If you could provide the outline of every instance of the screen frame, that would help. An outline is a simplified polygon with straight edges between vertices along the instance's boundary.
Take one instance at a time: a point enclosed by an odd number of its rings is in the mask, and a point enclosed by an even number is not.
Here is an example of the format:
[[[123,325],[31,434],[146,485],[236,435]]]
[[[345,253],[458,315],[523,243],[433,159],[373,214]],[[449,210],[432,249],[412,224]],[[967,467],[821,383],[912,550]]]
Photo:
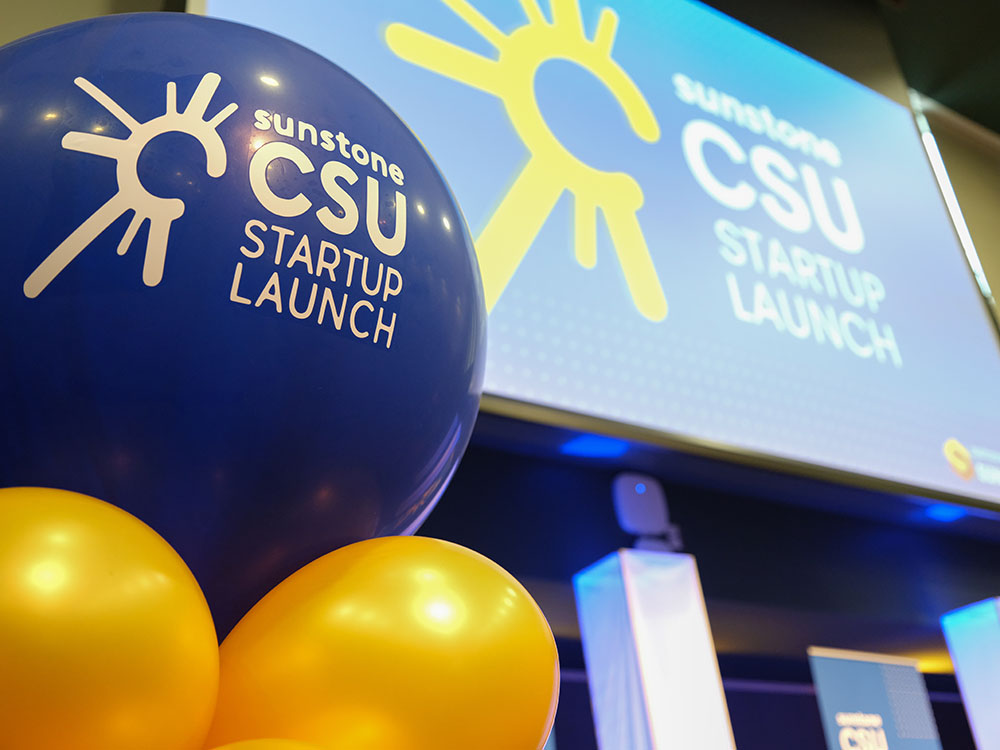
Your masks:
[[[994,512],[1000,511],[1000,499],[994,501],[972,495],[963,495],[838,467],[755,450],[659,428],[651,428],[542,404],[484,392],[480,404],[481,411],[500,417],[578,432],[600,434],[654,447],[764,470],[900,496],[943,501]],[[1000,356],[1000,306],[987,281],[946,170],[937,166],[926,139],[935,144],[933,134],[921,109],[930,101],[910,88],[909,103],[893,102],[908,110],[921,143],[923,155],[931,170],[964,266],[984,307],[997,351]],[[751,27],[746,27],[777,44],[807,57],[837,75],[843,76],[881,96],[885,96],[863,83],[840,72],[813,57]],[[206,16],[208,0],[184,0],[185,12]],[[741,21],[713,8],[716,12],[745,26]]]

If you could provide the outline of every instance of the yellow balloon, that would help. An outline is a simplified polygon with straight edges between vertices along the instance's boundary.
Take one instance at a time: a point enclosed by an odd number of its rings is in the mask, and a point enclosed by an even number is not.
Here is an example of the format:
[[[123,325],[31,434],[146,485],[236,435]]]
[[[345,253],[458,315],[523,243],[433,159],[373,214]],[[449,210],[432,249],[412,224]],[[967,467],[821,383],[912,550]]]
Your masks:
[[[202,592],[190,571],[168,543],[135,517],[107,503],[73,492],[36,488],[0,489],[0,747],[22,750],[190,750],[201,748],[212,716],[218,681],[218,646],[213,621]]]
[[[216,748],[214,750],[323,750],[314,745],[309,745],[293,741],[276,739],[261,739],[257,740],[242,741]]]
[[[551,728],[558,697],[559,669],[555,643],[548,623],[526,590],[502,568],[477,553],[454,544],[422,537],[388,537],[361,542],[332,552],[295,573],[266,596],[239,623],[222,645],[219,700],[208,747],[253,737],[278,736],[315,744],[327,750],[540,750]]]

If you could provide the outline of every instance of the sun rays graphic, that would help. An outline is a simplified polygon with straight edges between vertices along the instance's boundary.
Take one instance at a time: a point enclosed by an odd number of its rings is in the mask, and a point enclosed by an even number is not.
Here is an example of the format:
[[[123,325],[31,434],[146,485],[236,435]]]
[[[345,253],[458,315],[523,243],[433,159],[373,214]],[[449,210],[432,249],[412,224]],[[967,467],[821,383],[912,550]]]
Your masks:
[[[144,222],[150,221],[142,277],[147,286],[156,286],[162,280],[171,223],[183,215],[186,206],[181,199],[156,197],[141,184],[138,174],[138,162],[143,149],[156,137],[169,133],[184,133],[198,140],[206,152],[206,172],[215,179],[225,174],[227,160],[226,148],[216,129],[238,108],[236,103],[230,103],[209,120],[203,119],[222,79],[217,73],[208,73],[203,76],[185,109],[178,112],[176,82],[167,82],[165,114],[141,124],[102,90],[83,77],[75,78],[75,84],[103,107],[130,131],[128,138],[120,139],[84,132],[68,132],[61,141],[64,149],[110,158],[117,162],[118,192],[99,208],[51,252],[25,281],[23,289],[26,297],[35,298],[87,247],[114,222],[131,210],[133,217],[118,246],[117,253],[124,256]]]
[[[611,55],[619,17],[609,8],[602,8],[593,40],[586,37],[578,0],[551,0],[552,22],[547,21],[537,0],[519,0],[528,22],[506,35],[466,0],[441,0],[498,51],[496,59],[484,57],[399,22],[386,29],[386,44],[400,58],[501,98],[513,126],[531,155],[475,243],[482,272],[488,311],[492,310],[565,189],[574,196],[575,258],[585,268],[596,267],[596,210],[603,212],[631,297],[642,316],[657,322],[667,315],[667,303],[636,214],[645,200],[638,182],[626,173],[599,170],[581,161],[556,138],[545,121],[535,96],[534,79],[541,64],[558,58],[578,64],[604,83],[619,102],[634,133],[647,142],[659,140],[660,130],[656,118],[640,90]]]

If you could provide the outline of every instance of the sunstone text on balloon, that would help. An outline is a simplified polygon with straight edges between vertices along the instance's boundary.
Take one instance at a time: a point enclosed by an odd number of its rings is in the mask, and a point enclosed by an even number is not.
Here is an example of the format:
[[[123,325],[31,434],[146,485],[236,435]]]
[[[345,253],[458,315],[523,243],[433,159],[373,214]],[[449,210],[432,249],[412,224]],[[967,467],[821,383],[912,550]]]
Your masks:
[[[362,166],[369,165],[372,171],[390,177],[396,185],[402,187],[404,183],[403,171],[397,164],[389,162],[381,155],[356,142],[352,142],[341,130],[335,134],[326,129],[319,129],[311,123],[258,108],[254,113],[255,119],[254,127],[265,132],[273,129],[276,134],[320,147],[329,152],[339,152],[344,159],[350,159]]]

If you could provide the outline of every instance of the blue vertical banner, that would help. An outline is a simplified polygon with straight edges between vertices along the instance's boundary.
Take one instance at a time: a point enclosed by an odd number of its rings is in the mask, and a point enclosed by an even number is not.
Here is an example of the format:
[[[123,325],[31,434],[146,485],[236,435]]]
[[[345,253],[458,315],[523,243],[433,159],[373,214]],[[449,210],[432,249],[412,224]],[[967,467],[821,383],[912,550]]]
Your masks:
[[[967,717],[977,746],[981,750],[989,750],[1000,747],[1000,636],[1000,599],[992,598],[946,613],[941,619],[942,626],[954,667]]]
[[[828,750],[942,750],[926,686],[914,660],[884,655],[812,647],[808,652]]]

